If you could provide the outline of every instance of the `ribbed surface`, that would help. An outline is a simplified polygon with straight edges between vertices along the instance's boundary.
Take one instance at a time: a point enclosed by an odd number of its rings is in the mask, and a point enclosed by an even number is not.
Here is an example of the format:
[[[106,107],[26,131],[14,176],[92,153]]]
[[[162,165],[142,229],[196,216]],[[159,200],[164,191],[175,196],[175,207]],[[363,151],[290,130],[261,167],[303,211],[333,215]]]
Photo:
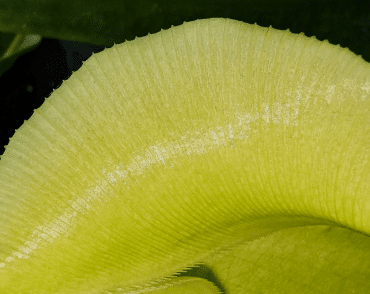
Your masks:
[[[93,56],[52,94],[12,138],[0,162],[0,293],[95,293],[119,284],[130,286],[161,278],[207,257],[211,253],[241,240],[241,224],[262,220],[243,236],[250,238],[274,227],[298,224],[301,217],[332,221],[370,234],[370,123],[370,65],[346,49],[300,35],[224,19],[209,19],[192,22],[113,47]]]

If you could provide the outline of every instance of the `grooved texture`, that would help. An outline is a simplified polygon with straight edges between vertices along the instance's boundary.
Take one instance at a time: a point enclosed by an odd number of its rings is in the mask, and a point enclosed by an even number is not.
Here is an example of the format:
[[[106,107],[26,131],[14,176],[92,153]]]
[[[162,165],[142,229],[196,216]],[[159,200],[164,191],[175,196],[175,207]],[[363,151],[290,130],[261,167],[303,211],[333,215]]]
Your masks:
[[[16,132],[0,161],[0,293],[96,293],[115,286],[132,287],[163,278],[203,260],[244,240],[252,239],[280,228],[305,224],[330,223],[348,227],[370,234],[370,123],[370,65],[346,49],[303,36],[226,19],[208,19],[186,23],[177,27],[115,46],[93,56],[52,94]]]

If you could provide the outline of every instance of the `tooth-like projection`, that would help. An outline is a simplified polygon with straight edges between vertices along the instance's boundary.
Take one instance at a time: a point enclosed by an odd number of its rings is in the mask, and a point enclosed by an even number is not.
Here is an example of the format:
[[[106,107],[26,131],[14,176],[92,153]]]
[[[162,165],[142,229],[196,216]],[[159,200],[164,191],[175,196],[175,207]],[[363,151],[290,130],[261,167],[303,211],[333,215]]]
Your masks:
[[[174,278],[170,276],[199,263],[215,264],[242,244],[284,229],[321,225],[351,229],[366,239],[370,232],[370,65],[347,49],[298,34],[252,25],[229,19],[205,19],[188,23],[112,47],[94,55],[52,94],[16,132],[0,160],[0,293],[44,294],[55,293],[117,293],[148,290],[168,280],[172,288],[185,278]],[[193,280],[212,293],[217,293],[207,281]]]

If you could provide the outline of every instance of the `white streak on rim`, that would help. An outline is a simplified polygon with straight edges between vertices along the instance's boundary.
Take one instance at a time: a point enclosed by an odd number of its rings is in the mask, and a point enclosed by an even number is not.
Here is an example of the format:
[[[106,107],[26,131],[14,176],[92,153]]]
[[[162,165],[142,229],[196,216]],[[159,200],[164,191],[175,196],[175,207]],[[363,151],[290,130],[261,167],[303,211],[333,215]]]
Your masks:
[[[101,170],[101,180],[97,180],[92,188],[88,189],[85,194],[76,200],[71,202],[69,207],[60,215],[52,221],[47,224],[37,226],[22,246],[21,246],[9,256],[5,258],[5,262],[0,263],[0,268],[5,267],[6,263],[13,261],[15,257],[21,259],[29,258],[30,253],[35,250],[44,242],[52,243],[55,239],[59,238],[63,235],[68,237],[68,232],[74,228],[74,223],[79,214],[83,214],[89,210],[94,201],[102,201],[103,195],[109,195],[109,188],[121,181],[125,186],[130,180],[129,173],[137,176],[142,174],[149,169],[155,164],[166,164],[171,158],[203,154],[210,150],[214,150],[221,146],[229,146],[233,148],[236,141],[241,141],[246,140],[252,135],[258,132],[261,126],[254,127],[254,123],[268,125],[272,123],[290,126],[297,126],[299,113],[298,109],[290,104],[282,106],[280,102],[276,102],[270,107],[265,107],[261,108],[260,113],[235,113],[233,121],[217,127],[211,128],[206,132],[201,133],[195,131],[189,132],[179,140],[172,142],[162,143],[158,143],[147,148],[142,155],[136,156],[131,163],[125,166],[121,163],[114,166],[109,171],[105,169]],[[280,119],[281,113],[288,113],[289,120],[287,117]]]

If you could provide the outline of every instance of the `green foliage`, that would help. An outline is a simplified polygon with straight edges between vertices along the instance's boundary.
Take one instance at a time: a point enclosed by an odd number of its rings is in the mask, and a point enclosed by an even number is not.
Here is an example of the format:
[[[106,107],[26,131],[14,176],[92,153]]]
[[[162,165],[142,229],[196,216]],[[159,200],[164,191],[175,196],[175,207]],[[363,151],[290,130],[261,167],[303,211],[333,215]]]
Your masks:
[[[209,270],[200,270],[196,267],[181,274],[180,285],[175,278],[172,285],[164,289],[148,290],[148,293],[158,294],[171,293],[218,293],[214,285],[224,293],[281,293],[348,293],[349,288],[355,293],[367,293],[370,287],[369,280],[370,240],[367,235],[344,228],[334,228],[326,226],[286,229],[267,236],[250,241],[245,246],[201,267]],[[291,25],[292,31],[298,32],[304,30],[296,24],[296,19],[302,19],[303,27],[307,27],[308,33],[317,32],[308,25],[315,9],[303,1],[281,1],[277,5],[276,1],[228,1],[228,5],[221,1],[112,1],[71,0],[61,1],[54,0],[30,1],[9,0],[0,2],[0,29],[6,33],[1,34],[0,63],[0,75],[10,67],[18,56],[27,50],[22,45],[28,36],[40,35],[44,37],[85,42],[109,46],[113,44],[168,28],[172,25],[178,25],[185,21],[214,16],[232,17],[238,13],[250,22],[258,21],[262,25],[272,25],[277,28],[285,28],[286,24],[281,7],[289,3],[292,11],[296,12]],[[351,34],[345,29],[346,21],[331,30]],[[191,275],[202,279],[185,278]],[[34,43],[26,48],[33,49]],[[190,286],[183,289],[183,285]]]

